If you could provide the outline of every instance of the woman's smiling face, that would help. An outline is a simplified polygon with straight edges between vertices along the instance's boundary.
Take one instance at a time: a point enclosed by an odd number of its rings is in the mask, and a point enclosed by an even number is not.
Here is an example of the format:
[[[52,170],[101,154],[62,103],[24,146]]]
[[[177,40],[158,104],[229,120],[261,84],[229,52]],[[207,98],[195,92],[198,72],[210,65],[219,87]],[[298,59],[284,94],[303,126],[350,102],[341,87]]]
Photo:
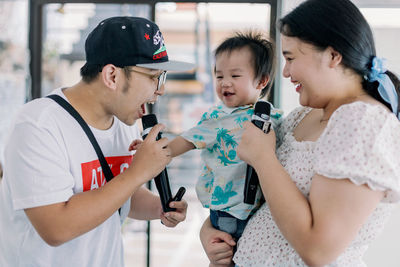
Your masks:
[[[299,101],[301,105],[319,108],[324,106],[327,94],[329,91],[329,74],[326,72],[329,70],[328,53],[326,50],[322,51],[317,49],[316,47],[301,40],[295,37],[290,37],[283,35],[282,38],[282,52],[285,59],[285,64],[283,70],[283,76],[290,79],[295,86],[295,91],[301,95]]]

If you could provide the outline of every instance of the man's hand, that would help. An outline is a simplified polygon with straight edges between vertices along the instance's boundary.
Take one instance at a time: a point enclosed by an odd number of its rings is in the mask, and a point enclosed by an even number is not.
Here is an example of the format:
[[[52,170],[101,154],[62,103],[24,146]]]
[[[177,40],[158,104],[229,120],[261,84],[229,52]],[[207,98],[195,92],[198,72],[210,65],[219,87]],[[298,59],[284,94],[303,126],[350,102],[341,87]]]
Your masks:
[[[169,227],[174,227],[178,224],[186,219],[187,208],[188,206],[186,201],[184,200],[180,200],[182,201],[174,201],[169,204],[170,208],[176,208],[176,211],[166,212],[168,213],[161,212],[160,218],[162,223],[166,226]]]
[[[161,124],[156,124],[151,130],[144,141],[140,143],[134,141],[131,145],[132,148],[136,147],[137,149],[129,168],[124,172],[129,172],[133,176],[137,178],[141,184],[142,184],[150,180],[160,173],[171,160],[171,152],[168,146],[169,142],[167,138],[162,138],[156,142],[156,138],[158,134],[165,126]]]

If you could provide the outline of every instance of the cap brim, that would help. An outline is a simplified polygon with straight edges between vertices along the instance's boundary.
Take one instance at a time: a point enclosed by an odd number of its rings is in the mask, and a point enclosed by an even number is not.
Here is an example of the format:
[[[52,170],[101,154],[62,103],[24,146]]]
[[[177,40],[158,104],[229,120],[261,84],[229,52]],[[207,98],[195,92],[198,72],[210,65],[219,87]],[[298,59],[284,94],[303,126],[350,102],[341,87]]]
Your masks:
[[[195,68],[195,64],[185,62],[177,61],[169,61],[167,62],[156,63],[142,64],[136,64],[136,66],[141,67],[153,69],[163,70],[170,71],[187,71],[191,70]]]

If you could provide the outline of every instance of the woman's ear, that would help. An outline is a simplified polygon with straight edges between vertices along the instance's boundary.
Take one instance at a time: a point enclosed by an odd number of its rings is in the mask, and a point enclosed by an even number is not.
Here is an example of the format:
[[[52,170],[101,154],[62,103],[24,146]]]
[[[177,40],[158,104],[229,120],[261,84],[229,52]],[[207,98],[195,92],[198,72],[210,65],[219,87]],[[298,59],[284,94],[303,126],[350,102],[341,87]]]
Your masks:
[[[117,67],[112,64],[108,64],[104,66],[101,73],[102,80],[105,85],[109,88],[114,90],[117,88],[116,81],[118,79],[116,79],[118,71]]]
[[[341,53],[340,53],[331,47],[329,47],[328,46],[327,51],[329,58],[329,67],[334,68],[340,65],[342,61],[342,57]]]
[[[257,87],[256,85],[256,89],[264,89],[267,85],[269,81],[269,76],[263,76],[258,82]]]

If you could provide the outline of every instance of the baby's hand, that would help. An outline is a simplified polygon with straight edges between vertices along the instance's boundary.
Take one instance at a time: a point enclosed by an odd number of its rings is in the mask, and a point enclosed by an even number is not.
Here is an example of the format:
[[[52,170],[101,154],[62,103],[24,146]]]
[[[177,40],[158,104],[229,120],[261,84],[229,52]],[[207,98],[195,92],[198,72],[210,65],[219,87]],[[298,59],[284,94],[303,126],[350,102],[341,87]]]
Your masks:
[[[131,151],[139,149],[140,145],[142,144],[143,140],[137,139],[135,140],[131,143],[129,147],[129,151]]]

